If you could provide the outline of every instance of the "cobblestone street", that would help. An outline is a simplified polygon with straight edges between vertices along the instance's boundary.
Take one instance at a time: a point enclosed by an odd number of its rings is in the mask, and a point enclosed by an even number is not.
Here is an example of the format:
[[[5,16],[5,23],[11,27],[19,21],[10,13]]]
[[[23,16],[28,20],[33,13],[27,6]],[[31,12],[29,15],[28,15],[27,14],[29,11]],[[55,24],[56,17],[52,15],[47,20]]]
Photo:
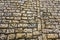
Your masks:
[[[60,40],[60,0],[0,0],[0,40]]]

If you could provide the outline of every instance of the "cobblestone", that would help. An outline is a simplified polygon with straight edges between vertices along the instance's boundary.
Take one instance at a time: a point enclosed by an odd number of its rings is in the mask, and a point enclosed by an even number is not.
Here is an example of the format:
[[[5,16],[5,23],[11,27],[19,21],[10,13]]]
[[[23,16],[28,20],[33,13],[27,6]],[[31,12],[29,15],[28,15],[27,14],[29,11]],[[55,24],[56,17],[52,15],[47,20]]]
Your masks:
[[[60,0],[0,0],[0,40],[60,40]]]

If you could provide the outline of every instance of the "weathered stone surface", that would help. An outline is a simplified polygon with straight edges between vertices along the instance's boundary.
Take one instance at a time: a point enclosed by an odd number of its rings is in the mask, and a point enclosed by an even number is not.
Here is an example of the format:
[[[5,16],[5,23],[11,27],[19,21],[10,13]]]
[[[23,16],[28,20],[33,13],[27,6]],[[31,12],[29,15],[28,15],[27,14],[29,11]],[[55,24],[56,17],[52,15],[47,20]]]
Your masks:
[[[0,0],[0,40],[60,40],[60,0]]]
[[[33,35],[40,35],[40,32],[38,31],[33,31]]]
[[[26,37],[25,34],[26,33],[17,33],[16,36],[16,38],[22,38]]]
[[[5,33],[14,33],[14,29],[7,29],[7,32]]]
[[[27,33],[27,38],[32,38],[33,34],[32,36],[32,33]]]
[[[23,32],[23,29],[21,28],[16,28],[15,31],[15,32],[19,33],[17,32]]]
[[[15,34],[9,34],[8,37],[10,39],[14,39],[15,38]]]
[[[32,29],[28,29],[26,28],[25,27],[24,32],[32,32]]]
[[[7,28],[8,26],[8,24],[0,24],[0,28]]]
[[[58,35],[56,34],[47,34],[48,38],[58,38]]]

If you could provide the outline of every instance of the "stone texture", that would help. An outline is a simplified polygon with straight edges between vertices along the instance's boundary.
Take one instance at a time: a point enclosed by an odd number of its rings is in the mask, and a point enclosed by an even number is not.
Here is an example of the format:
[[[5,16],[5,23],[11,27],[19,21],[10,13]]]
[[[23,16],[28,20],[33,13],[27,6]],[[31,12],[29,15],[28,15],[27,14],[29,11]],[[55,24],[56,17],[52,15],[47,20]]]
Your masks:
[[[58,35],[56,34],[47,34],[48,38],[58,38]]]
[[[60,40],[60,0],[0,0],[0,40]]]

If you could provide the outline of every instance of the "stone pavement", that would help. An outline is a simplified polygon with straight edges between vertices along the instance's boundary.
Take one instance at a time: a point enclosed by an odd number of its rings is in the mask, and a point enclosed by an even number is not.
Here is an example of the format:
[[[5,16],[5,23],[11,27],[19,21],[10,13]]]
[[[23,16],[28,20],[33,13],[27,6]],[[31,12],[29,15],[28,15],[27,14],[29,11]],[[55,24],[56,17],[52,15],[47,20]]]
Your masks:
[[[0,0],[0,40],[60,40],[60,0]]]

